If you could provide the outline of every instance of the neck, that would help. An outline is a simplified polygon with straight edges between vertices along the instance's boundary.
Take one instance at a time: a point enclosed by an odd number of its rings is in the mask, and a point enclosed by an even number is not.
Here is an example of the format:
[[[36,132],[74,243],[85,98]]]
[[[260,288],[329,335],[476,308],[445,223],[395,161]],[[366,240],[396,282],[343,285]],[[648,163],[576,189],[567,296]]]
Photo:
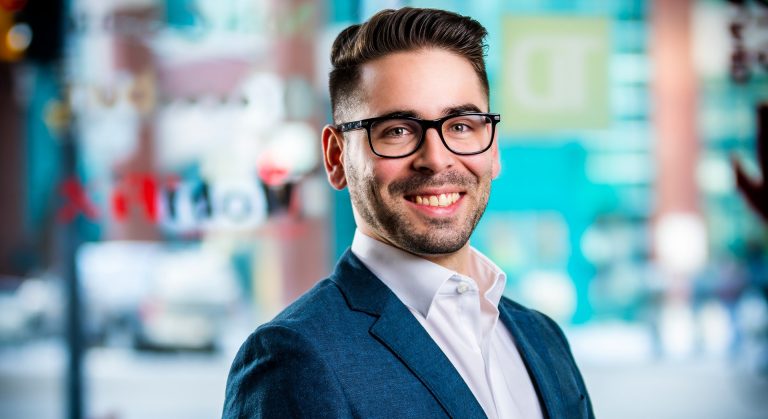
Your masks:
[[[455,252],[446,254],[415,254],[418,256],[449,269],[466,276],[471,276],[469,266],[470,265],[469,260],[470,252],[469,243],[467,242],[464,246]]]

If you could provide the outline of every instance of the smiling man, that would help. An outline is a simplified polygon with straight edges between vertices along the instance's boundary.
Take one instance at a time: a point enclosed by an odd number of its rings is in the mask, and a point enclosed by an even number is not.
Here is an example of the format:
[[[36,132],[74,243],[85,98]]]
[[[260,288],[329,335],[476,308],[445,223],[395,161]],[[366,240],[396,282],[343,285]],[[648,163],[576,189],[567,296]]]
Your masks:
[[[491,261],[469,245],[469,238],[487,206],[492,181],[500,171],[496,127],[502,117],[489,111],[489,89],[484,60],[486,30],[475,20],[445,11],[407,8],[379,12],[366,23],[346,28],[335,41],[331,55],[330,92],[335,123],[322,129],[322,143],[328,180],[335,189],[349,188],[357,229],[351,248],[341,257],[333,273],[272,320],[258,328],[243,345],[233,363],[227,384],[224,418],[295,417],[362,418],[590,418],[594,416],[587,391],[562,332],[553,321],[502,296],[507,276]]]

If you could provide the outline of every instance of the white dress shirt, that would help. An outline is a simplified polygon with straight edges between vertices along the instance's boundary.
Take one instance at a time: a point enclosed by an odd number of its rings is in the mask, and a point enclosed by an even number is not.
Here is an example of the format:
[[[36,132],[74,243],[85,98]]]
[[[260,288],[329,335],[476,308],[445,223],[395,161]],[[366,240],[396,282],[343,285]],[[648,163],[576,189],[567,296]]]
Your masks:
[[[542,418],[541,408],[534,387],[510,333],[500,321],[498,307],[506,282],[506,275],[491,261],[475,249],[471,248],[470,278],[434,263],[371,238],[357,230],[351,248],[352,252],[406,305],[447,357],[462,377],[489,418],[520,418],[531,419]],[[481,296],[481,289],[487,290]]]

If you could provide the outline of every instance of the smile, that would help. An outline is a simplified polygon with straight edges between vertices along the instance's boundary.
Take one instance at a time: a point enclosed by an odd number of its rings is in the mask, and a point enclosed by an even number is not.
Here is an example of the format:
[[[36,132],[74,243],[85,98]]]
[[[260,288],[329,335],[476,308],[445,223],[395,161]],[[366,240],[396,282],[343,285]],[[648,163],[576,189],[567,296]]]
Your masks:
[[[450,193],[435,195],[417,195],[410,198],[411,201],[419,205],[422,205],[436,207],[444,207],[449,206],[453,204],[460,199],[460,193],[454,192]]]

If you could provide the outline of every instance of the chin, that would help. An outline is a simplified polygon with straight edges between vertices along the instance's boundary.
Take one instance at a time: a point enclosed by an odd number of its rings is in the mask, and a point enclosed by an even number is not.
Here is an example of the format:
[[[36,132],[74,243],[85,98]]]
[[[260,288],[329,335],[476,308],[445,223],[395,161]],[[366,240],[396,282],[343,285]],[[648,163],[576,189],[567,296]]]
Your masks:
[[[401,235],[393,242],[398,244],[398,246],[412,253],[426,255],[438,255],[455,253],[464,247],[468,241],[468,237],[450,237],[436,237],[435,233],[428,232],[417,235]]]

